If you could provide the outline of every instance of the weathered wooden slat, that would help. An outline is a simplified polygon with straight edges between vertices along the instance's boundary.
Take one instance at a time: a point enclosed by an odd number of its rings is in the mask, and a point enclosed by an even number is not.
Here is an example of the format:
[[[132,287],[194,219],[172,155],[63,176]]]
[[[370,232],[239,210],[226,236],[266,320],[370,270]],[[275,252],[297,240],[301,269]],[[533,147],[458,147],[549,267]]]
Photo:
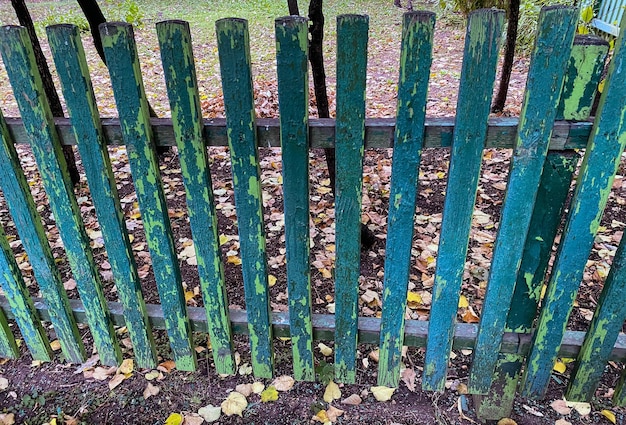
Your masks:
[[[592,126],[592,122],[577,122],[557,121],[554,126],[550,143],[550,150],[585,149]],[[518,118],[489,118],[484,148],[513,148],[518,125]],[[395,129],[395,118],[370,118],[365,120],[365,148],[392,148]],[[455,117],[439,118],[427,117],[425,123],[424,148],[451,147]],[[309,139],[311,148],[335,147],[335,119],[309,119]],[[259,147],[280,147],[279,126],[279,119],[258,118],[256,122],[256,132]],[[227,131],[225,119],[204,119],[204,139],[207,146],[227,146]],[[175,146],[175,139],[172,121],[166,118],[151,118],[153,136],[156,146]],[[108,145],[124,145],[119,120],[111,118],[103,118],[102,125]],[[76,144],[69,120],[65,118],[54,118],[63,144]],[[19,143],[29,143],[20,118],[7,118],[10,134]]]
[[[133,32],[131,25],[119,23],[109,23],[100,25],[100,31],[115,98],[117,105],[138,201],[161,303],[167,313],[166,320],[170,345],[177,368],[181,370],[195,370],[197,363],[192,341],[191,329],[187,315],[181,276],[169,219],[150,126],[148,105],[145,94]]]
[[[517,142],[515,147],[493,255],[481,318],[479,332],[468,386],[470,393],[485,394],[489,391],[493,372],[497,362],[500,342],[505,330],[506,321],[523,253],[524,244],[530,223],[554,120],[565,73],[570,56],[578,13],[577,8],[555,6],[543,8],[539,18],[536,46],[533,52],[521,114]]]
[[[78,204],[73,191],[59,139],[54,126],[52,115],[35,60],[33,50],[26,29],[22,27],[4,27],[0,47],[4,61],[28,135],[31,141],[31,149],[37,163],[43,184],[50,201],[50,207],[54,216],[70,267],[76,281],[79,294],[87,305],[87,311],[91,333],[102,362],[108,365],[115,365],[121,361],[121,353],[113,325],[108,319],[108,313],[100,279],[93,257]]]
[[[272,329],[270,325],[266,249],[262,203],[262,196],[255,127],[255,119],[248,30],[247,21],[239,19],[223,19],[216,22],[218,48],[228,130],[228,139],[231,156],[235,199],[237,210],[243,277],[250,336],[253,372],[255,376],[268,378],[273,375]]]
[[[484,140],[487,129],[487,119],[489,115],[504,16],[502,10],[484,9],[472,13],[468,18],[464,57],[462,69],[453,142],[438,252],[429,329],[430,339],[427,346],[422,387],[427,390],[444,390],[456,314],[467,252],[472,219],[482,160]]]
[[[0,184],[5,199],[26,253],[47,306],[50,310],[50,320],[54,326],[57,337],[61,345],[62,351],[68,361],[75,363],[82,363],[85,359],[85,351],[79,331],[73,318],[66,293],[43,227],[41,219],[29,189],[29,185],[20,164],[13,140],[9,134],[2,113],[0,113]],[[42,360],[45,355],[41,352]]]
[[[622,239],[613,261],[610,272],[605,282],[599,299],[598,304],[570,379],[566,394],[566,399],[572,401],[580,401],[589,402],[593,397],[605,368],[609,355],[626,318],[626,304],[623,297],[626,292],[626,239]]]
[[[623,38],[626,31],[626,18],[622,20],[621,35],[616,44],[588,147],[580,169],[576,189],[548,286],[541,313],[539,318],[532,348],[523,377],[523,395],[528,396],[541,396],[547,387],[556,358],[561,337],[565,332],[569,315],[583,276],[583,271],[593,243],[626,142],[626,86],[624,82],[626,71],[626,50],[623,45]]]
[[[413,347],[425,347],[428,334],[428,321],[407,320],[405,324],[405,345]],[[523,356],[530,350],[531,334],[505,333],[501,349],[503,353],[518,353]],[[455,328],[453,349],[473,348],[478,330],[478,324],[456,323]],[[359,317],[359,343],[376,344],[380,338],[380,318]],[[334,315],[313,314],[314,340],[332,340],[335,328]],[[567,331],[559,350],[559,357],[575,358],[579,352],[585,336],[584,331]],[[203,307],[189,307],[188,311],[193,332],[208,332],[206,313]],[[278,337],[289,337],[289,313],[271,313],[271,322],[274,334]],[[237,334],[248,334],[247,314],[245,310],[231,309],[229,315],[233,332]],[[148,315],[153,329],[165,329],[165,320],[161,304],[147,304]],[[626,335],[621,332],[608,360],[626,362]],[[120,303],[108,302],[112,318],[116,326],[124,326],[123,307]],[[84,308],[80,300],[69,300],[76,319],[80,323],[87,323]],[[34,299],[34,304],[42,320],[46,321],[50,320],[50,312],[42,299]],[[13,318],[7,299],[0,295],[0,307],[9,319]]]
[[[517,276],[515,288],[506,325],[505,332],[530,333],[536,314],[555,237],[559,228],[573,173],[579,158],[575,152],[550,152],[547,156],[543,169],[534,209],[526,240],[521,264]],[[485,420],[497,420],[510,414],[513,404],[524,358],[521,354],[503,354],[499,356],[489,393],[484,397],[477,397],[478,417]]]
[[[411,257],[418,176],[423,140],[428,83],[432,58],[432,48],[435,20],[435,14],[431,12],[405,13],[403,20],[397,111],[397,121],[394,146],[389,209],[384,282],[379,365],[378,370],[378,384],[390,387],[397,387],[399,382],[404,330],[404,324]]]
[[[308,163],[309,141],[308,137],[309,91],[308,68],[308,20],[300,17],[288,17],[275,20],[278,86],[281,127],[281,136],[283,167],[283,179],[287,280],[294,375],[297,380],[315,381],[314,359],[312,345],[313,341],[309,249],[310,240],[309,231],[309,168]]]
[[[342,15],[337,17],[337,55],[336,164],[335,208],[336,228],[335,297],[336,302],[335,357],[335,379],[340,382],[354,383],[356,374],[356,361],[359,277],[360,271],[360,219],[361,215],[364,143],[365,129],[364,123],[368,28],[370,20],[365,15]]]
[[[518,274],[510,311],[507,318],[506,331],[523,332],[530,332],[537,313],[537,309],[554,240],[559,228],[573,173],[578,161],[578,155],[572,151],[558,152],[548,152],[543,168],[541,180]],[[604,63],[608,47],[604,41],[599,42],[592,38],[576,36],[572,50],[556,116],[565,116],[569,119],[588,119],[591,110],[587,95],[579,96],[583,93],[592,96],[596,89],[604,67],[598,66],[598,62]],[[476,396],[479,418],[486,420],[497,420],[510,414],[513,404],[524,358],[520,355],[508,354],[499,357],[490,391],[485,397]]]
[[[162,59],[181,167],[181,172],[185,186],[188,212],[194,243],[202,292],[209,326],[209,335],[217,374],[233,374],[236,369],[230,324],[228,317],[228,305],[225,286],[223,262],[219,245],[219,238],[208,156],[202,135],[203,128],[199,95],[189,25],[181,21],[158,22],[157,29]]]
[[[48,337],[39,319],[20,271],[3,229],[0,226],[0,272],[2,276],[0,280],[4,293],[8,298],[12,312],[26,344],[34,360],[50,361],[52,356],[52,352],[50,348]],[[5,346],[12,348],[11,338],[7,338]],[[0,125],[4,124],[0,119]]]
[[[0,311],[0,358],[17,358],[19,355],[19,350],[5,314]]]
[[[78,28],[70,25],[58,25],[47,28],[48,39],[61,83],[69,114],[72,120],[75,136],[78,141],[78,147],[107,251],[108,258],[115,281],[118,295],[125,308],[126,321],[137,365],[142,368],[156,368],[156,355],[154,341],[147,317],[137,269],[123,215],[97,108],[85,55]]]

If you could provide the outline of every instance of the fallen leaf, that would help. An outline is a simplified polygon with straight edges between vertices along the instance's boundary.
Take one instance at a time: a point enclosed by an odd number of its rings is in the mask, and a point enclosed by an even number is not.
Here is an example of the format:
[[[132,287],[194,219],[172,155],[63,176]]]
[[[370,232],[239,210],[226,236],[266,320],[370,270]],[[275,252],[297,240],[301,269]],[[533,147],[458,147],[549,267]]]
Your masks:
[[[320,343],[319,342],[318,347],[322,355],[327,356],[331,356],[333,352],[332,348],[322,343]]]
[[[571,422],[570,422],[566,420],[561,418],[561,419],[556,420],[554,425],[572,425]]]
[[[513,419],[506,417],[508,418],[503,418],[498,421],[497,424],[498,425],[517,425],[517,424]]]
[[[550,405],[556,412],[562,415],[569,415],[571,412],[571,408],[567,406],[565,400],[561,399],[557,399],[559,400],[554,400]]]
[[[15,424],[14,414],[13,413],[9,413],[7,414],[0,414],[0,425],[11,425]]]
[[[252,366],[247,363],[245,363],[241,365],[238,370],[239,375],[243,375],[242,376],[246,375],[250,375],[252,372]]]
[[[150,381],[155,379],[159,377],[160,376],[160,372],[156,370],[153,370],[149,372],[144,376],[146,380]]]
[[[181,425],[184,419],[182,415],[178,413],[171,413],[166,420],[164,424],[165,425]]]
[[[460,395],[468,394],[468,389],[467,385],[463,383],[459,383],[456,388],[456,390]]]
[[[184,425],[200,425],[204,423],[205,421],[202,417],[194,415],[184,415]]]
[[[384,386],[374,386],[370,388],[370,389],[377,401],[382,402],[390,400],[392,396],[395,391],[395,388],[391,388]]]
[[[469,307],[469,303],[465,295],[461,295],[459,299],[458,306],[458,307],[463,308],[465,308]]]
[[[3,377],[0,376],[0,392],[1,390],[5,390],[8,388],[9,384],[9,382],[7,378]]]
[[[565,363],[563,363],[560,359],[556,361],[554,367],[553,366],[554,371],[561,373],[563,373],[565,372],[567,367],[566,367]]]
[[[330,407],[326,410],[326,414],[328,418],[332,423],[336,422],[337,418],[343,415],[344,411],[336,408],[332,406],[328,406]]]
[[[121,374],[127,375],[131,374],[134,368],[133,359],[124,359],[118,370]]]
[[[611,422],[611,423],[616,424],[616,419],[615,415],[612,411],[605,409],[604,408],[601,412],[601,413],[605,418]]]
[[[379,362],[379,360],[380,354],[379,349],[374,349],[376,350],[371,351],[368,356],[372,361]]]
[[[50,346],[53,351],[57,351],[61,349],[61,345],[59,340],[55,340],[50,343]]]
[[[522,407],[529,413],[535,416],[540,417],[544,417],[544,415],[540,412],[533,408],[525,404]]]
[[[341,396],[341,392],[337,384],[332,381],[330,381],[328,385],[327,385],[324,393],[323,398],[327,403],[331,403],[331,402],[340,398]]]
[[[108,385],[110,390],[112,390],[121,384],[122,381],[126,379],[126,376],[122,374],[117,374],[109,381]]]
[[[240,384],[235,387],[235,391],[240,393],[246,397],[250,396],[252,392],[252,386],[251,382],[246,384]]]
[[[277,279],[275,275],[269,274],[268,277],[268,283],[269,287],[273,287],[277,282]]]
[[[70,279],[66,281],[63,284],[65,290],[70,291],[75,289],[77,285],[76,281],[74,279]]]
[[[361,397],[357,394],[353,394],[341,401],[342,404],[351,405],[359,405],[363,402],[362,401]]]
[[[168,373],[172,372],[170,371],[175,368],[175,363],[172,359],[167,361],[163,362],[158,365],[157,370],[167,373]]]
[[[273,382],[271,385],[274,386],[277,391],[282,391],[280,392],[289,391],[294,385],[295,381],[293,377],[286,375],[282,375],[284,376],[277,377]]]
[[[143,392],[143,396],[146,401],[149,397],[157,395],[160,391],[160,388],[151,384],[149,382]]]
[[[416,391],[416,383],[415,385],[416,375],[414,369],[410,368],[405,368],[405,369],[401,371],[401,375],[400,375],[402,380],[406,385],[409,390],[409,391],[414,392]]]
[[[246,398],[241,394],[237,392],[231,392],[225,400],[221,404],[221,408],[222,412],[228,416],[237,415],[241,417],[243,412],[246,408],[248,404]]]
[[[254,382],[252,385],[252,392],[256,394],[259,394],[264,390],[265,386],[262,382]]]
[[[326,410],[320,410],[319,412],[312,417],[312,420],[323,423],[324,424],[330,424],[332,423],[328,417],[327,414]]]
[[[417,308],[417,306],[423,304],[423,302],[422,298],[420,294],[412,291],[407,292],[407,301],[409,305],[410,308]]]
[[[206,422],[210,423],[218,420],[221,416],[221,407],[219,406],[208,405],[198,409],[198,413]]]
[[[461,317],[464,323],[477,323],[481,320],[480,319],[476,314],[471,307],[468,307],[462,315]]]
[[[278,392],[275,386],[270,386],[261,392],[261,401],[265,403],[266,402],[270,402],[278,400]]]
[[[586,402],[579,402],[567,401],[566,399],[566,405],[569,407],[573,408],[582,416],[586,416],[590,414],[591,412],[591,407],[590,403]]]

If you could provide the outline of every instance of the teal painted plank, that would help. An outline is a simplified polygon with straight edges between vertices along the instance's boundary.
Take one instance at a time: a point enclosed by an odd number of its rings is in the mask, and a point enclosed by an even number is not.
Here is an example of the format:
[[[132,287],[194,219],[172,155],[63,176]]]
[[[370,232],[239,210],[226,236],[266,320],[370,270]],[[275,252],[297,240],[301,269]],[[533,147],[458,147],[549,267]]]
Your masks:
[[[566,393],[566,399],[570,401],[580,401],[589,402],[594,396],[610,354],[626,317],[626,304],[624,300],[626,292],[626,239],[622,239],[614,258],[610,272],[604,284],[602,292],[598,300],[598,304],[573,370]]]
[[[162,306],[165,313],[168,335],[176,366],[180,370],[194,371],[198,365],[193,347],[191,329],[187,313],[181,276],[160,176],[149,117],[148,103],[146,99],[132,26],[128,24],[116,23],[107,23],[100,26],[104,49],[127,151],[154,273]]]
[[[103,364],[114,365],[121,361],[121,354],[113,325],[109,318],[101,283],[89,244],[90,243],[72,187],[58,136],[35,60],[34,55],[26,29],[22,27],[5,27],[0,48],[2,55],[16,98],[25,127],[31,141],[31,149],[38,165],[44,187],[49,198],[51,207],[80,296],[87,308],[87,314],[93,339]]]
[[[526,239],[522,260],[517,276],[515,288],[511,304],[514,308],[509,310],[506,326],[506,332],[530,333],[535,319],[555,237],[559,229],[573,173],[578,161],[578,155],[572,152],[549,152],[545,161],[531,221]],[[478,417],[484,420],[497,420],[510,415],[524,359],[522,354],[500,354],[495,370],[489,394],[481,399],[478,409]]]
[[[456,315],[467,251],[473,213],[491,102],[504,16],[504,11],[484,9],[470,14],[468,21],[454,135],[443,216],[433,292],[433,300],[429,323],[429,338],[427,344],[424,373],[422,380],[423,389],[440,391],[444,389]]]
[[[248,26],[247,21],[233,18],[216,21],[217,39],[229,141],[239,233],[246,306],[248,316],[253,370],[255,376],[269,378],[273,373],[272,331],[270,323],[267,273],[266,244],[263,219],[262,198],[255,126],[255,115],[252,83]]]
[[[9,134],[4,117],[0,111],[0,184],[5,199],[21,240],[46,304],[50,312],[50,320],[53,325],[64,355],[71,363],[81,363],[86,359],[86,355],[79,331],[72,313],[66,293],[46,236],[41,219],[29,189],[29,185],[20,164],[13,140]]]
[[[220,374],[234,374],[236,369],[224,277],[224,271],[220,248],[216,214],[207,152],[203,137],[203,123],[189,27],[188,23],[180,21],[169,21],[156,24],[166,82],[168,92],[182,173],[185,186],[188,212],[195,248],[201,287],[208,320],[208,328],[216,370]]]
[[[497,362],[501,342],[520,264],[543,168],[565,73],[570,56],[578,13],[576,8],[556,6],[543,8],[539,18],[537,39],[530,66],[517,139],[515,147],[492,260],[468,387],[471,393],[484,394],[489,391],[493,372]]]
[[[46,332],[43,328],[18,266],[3,229],[0,226],[0,272],[1,276],[0,281],[4,293],[10,304],[12,312],[26,344],[34,360],[50,361],[52,354]]]
[[[308,163],[309,143],[308,112],[309,104],[308,52],[308,21],[304,18],[294,17],[276,19],[275,25],[277,50],[277,64],[283,170],[283,181],[287,269],[287,281],[294,375],[297,380],[315,381],[313,349],[313,341],[309,252],[309,168]]]
[[[555,236],[560,225],[562,213],[570,186],[572,175],[578,161],[578,155],[573,152],[553,152],[548,153],[543,169],[541,180],[529,229],[519,272],[511,305],[515,307],[508,312],[506,330],[523,333],[532,331],[532,325],[537,313],[537,309]],[[604,67],[597,64],[603,64],[606,57],[608,45],[603,40],[584,36],[576,36],[572,50],[556,116],[585,120],[590,116],[590,99],[594,94]],[[481,398],[478,409],[478,416],[484,420],[495,420],[509,416],[511,412],[524,359],[522,355],[500,355],[489,394]]]
[[[336,169],[335,208],[336,221],[335,312],[335,378],[338,382],[355,383],[356,366],[359,279],[360,271],[360,225],[362,194],[362,174],[364,147],[365,90],[366,84],[367,49],[369,18],[363,15],[342,15],[337,17],[337,52]]]
[[[47,28],[49,42],[60,80],[79,150],[108,255],[119,298],[124,306],[126,324],[133,347],[133,352],[139,368],[156,368],[156,353],[150,324],[147,315],[136,265],[118,196],[117,189],[102,128],[83,47],[77,27],[68,25],[58,25]]]
[[[435,13],[427,12],[405,13],[403,20],[396,126],[394,141],[393,161],[386,250],[379,365],[378,370],[378,385],[397,387],[399,383],[402,349],[404,341],[404,319],[407,301],[407,289],[409,278],[413,233],[419,166],[423,144],[424,127],[428,85],[432,55],[432,48],[435,20]]]
[[[4,312],[0,311],[0,358],[9,358],[14,359],[19,356],[19,351],[14,337],[11,330],[6,316]]]
[[[626,18],[622,22],[622,32],[615,49],[587,149],[580,169],[576,188],[550,280],[537,326],[523,379],[524,396],[541,396],[548,384],[561,341],[566,329],[567,322],[599,224],[626,141],[626,86],[623,82],[626,77],[626,52],[623,46],[623,35],[626,30]]]

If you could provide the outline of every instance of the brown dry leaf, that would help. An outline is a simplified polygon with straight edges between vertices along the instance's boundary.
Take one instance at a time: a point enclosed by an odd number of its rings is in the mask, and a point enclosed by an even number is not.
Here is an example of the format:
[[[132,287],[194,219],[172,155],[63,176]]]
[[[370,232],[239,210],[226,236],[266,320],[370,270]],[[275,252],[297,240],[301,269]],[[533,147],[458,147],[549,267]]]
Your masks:
[[[196,415],[184,415],[184,420],[183,424],[186,425],[199,425],[203,424],[205,420],[201,417]]]
[[[573,408],[582,416],[586,416],[590,414],[591,412],[591,407],[590,403],[586,402],[579,402],[567,401],[566,399],[566,405],[569,407]]]
[[[330,403],[340,398],[341,396],[341,392],[337,384],[332,381],[330,381],[325,390],[323,397],[324,401],[328,403]]]
[[[65,290],[70,291],[75,289],[77,285],[76,281],[74,279],[70,279],[66,281],[63,284]]]
[[[241,417],[243,412],[246,408],[248,404],[246,398],[242,394],[232,391],[228,396],[221,404],[222,412],[228,416],[237,415]]]
[[[108,385],[110,390],[112,390],[121,384],[126,378],[127,377],[123,374],[117,374],[109,381]]]
[[[11,425],[15,424],[14,414],[12,413],[8,413],[10,414],[0,414],[0,425]]]
[[[285,375],[278,377],[274,380],[272,384],[276,389],[278,391],[283,392],[288,391],[294,386],[295,382],[294,378],[290,376],[286,375]]]
[[[405,368],[405,369],[401,371],[401,375],[400,375],[402,380],[406,385],[409,390],[409,391],[414,392],[416,391],[416,384],[415,382],[416,378],[416,374],[413,368]]]
[[[244,384],[239,384],[235,387],[235,391],[240,393],[246,397],[250,396],[252,393],[252,385],[251,383],[248,383]]]
[[[361,397],[357,394],[353,394],[341,401],[342,404],[351,405],[359,405],[363,402],[362,401]]]
[[[368,356],[372,361],[379,362],[379,360],[380,354],[379,349],[374,349],[376,350],[371,351]]]
[[[157,370],[167,373],[168,373],[172,372],[170,371],[175,368],[175,363],[172,359],[167,361],[163,362],[158,365]]]
[[[556,412],[562,415],[569,415],[571,412],[571,408],[567,406],[565,400],[561,399],[557,399],[559,400],[554,400],[550,405]]]
[[[328,418],[332,423],[336,422],[337,418],[343,415],[344,411],[336,408],[332,406],[328,406],[330,407],[326,410],[326,414]]]
[[[157,395],[160,391],[160,388],[151,384],[149,382],[143,392],[143,396],[146,401],[149,397]]]
[[[97,367],[94,369],[93,376],[92,374],[93,379],[100,380],[100,381],[108,379],[110,374],[115,373],[114,367],[112,372],[110,367],[109,369],[102,367]]]
[[[390,400],[392,396],[395,391],[395,388],[391,388],[384,386],[374,386],[370,388],[370,389],[376,400],[380,402],[384,402]]]
[[[561,419],[556,420],[554,425],[572,425],[571,422],[570,422],[566,420],[561,418]]]
[[[472,308],[473,307],[468,307],[462,315],[461,317],[464,323],[479,323],[480,319],[476,314]]]
[[[77,425],[80,423],[79,419],[68,415],[64,415],[64,425]]]

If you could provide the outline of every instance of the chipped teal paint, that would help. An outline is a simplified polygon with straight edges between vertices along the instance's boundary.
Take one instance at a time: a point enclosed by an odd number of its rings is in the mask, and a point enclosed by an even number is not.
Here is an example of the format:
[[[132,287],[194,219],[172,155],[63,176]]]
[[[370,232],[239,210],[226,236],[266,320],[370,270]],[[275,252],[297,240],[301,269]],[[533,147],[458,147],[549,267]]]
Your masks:
[[[556,6],[543,8],[539,18],[537,39],[529,71],[516,142],[492,260],[487,288],[468,386],[470,393],[484,394],[489,391],[492,375],[497,362],[501,342],[520,264],[548,147],[565,72],[569,61],[578,13],[576,8]]]
[[[156,368],[156,352],[150,324],[147,315],[136,265],[128,235],[104,136],[79,31],[75,26],[59,25],[46,28],[49,42],[60,80],[86,176],[107,250],[108,258],[115,281],[118,295],[123,305],[126,324],[133,347],[134,358],[139,368]]]
[[[589,402],[594,396],[601,377],[604,371],[611,352],[626,317],[626,304],[623,299],[626,292],[626,239],[622,238],[611,267],[611,270],[604,284],[595,313],[578,356],[575,367],[572,372],[566,394],[566,399],[570,401],[580,401]]]
[[[34,360],[51,361],[52,354],[46,332],[43,328],[18,266],[3,229],[0,226],[0,281],[3,291],[9,302],[12,312],[26,344]],[[6,341],[10,342],[10,338]]]
[[[600,81],[609,47],[608,43],[600,37],[589,35],[576,35],[567,70],[556,117],[557,120],[585,120],[589,117],[597,88]]]
[[[339,382],[351,383],[355,382],[356,366],[359,276],[360,272],[360,226],[362,191],[362,173],[363,161],[367,48],[369,20],[367,16],[359,15],[342,15],[337,17],[337,75],[336,140],[336,184],[335,193],[336,237],[335,296],[336,301],[335,320],[335,379]]]
[[[268,378],[273,375],[272,330],[270,324],[265,241],[261,189],[259,182],[260,171],[258,166],[257,139],[255,128],[255,119],[248,30],[247,21],[233,18],[216,21],[217,39],[231,158],[238,223],[246,305],[251,346],[253,372],[255,376]]]
[[[567,321],[583,275],[583,271],[594,241],[597,225],[604,210],[621,155],[626,144],[626,85],[624,81],[626,77],[626,50],[623,45],[623,38],[626,31],[626,17],[621,23],[622,31],[615,48],[589,142],[589,147],[585,152],[570,210],[549,283],[523,378],[523,396],[539,396],[543,394],[549,381],[562,337],[566,329]]]
[[[67,296],[44,230],[41,219],[29,189],[29,185],[24,174],[12,139],[9,134],[4,118],[0,111],[0,185],[19,235],[32,267],[34,275],[42,292],[46,304],[50,312],[51,320],[64,355],[71,363],[81,363],[86,359],[85,352],[81,337],[71,310]]]
[[[404,14],[403,22],[396,127],[394,138],[393,162],[390,199],[394,200],[389,209],[385,267],[378,376],[378,384],[390,387],[398,387],[399,382],[402,350],[404,339],[404,325],[411,256],[419,165],[422,152],[428,83],[432,58],[432,45],[435,21],[434,12],[416,12]]]
[[[224,276],[224,271],[219,242],[219,235],[207,151],[202,134],[203,124],[189,25],[181,21],[159,22],[156,27],[172,114],[172,118],[186,194],[188,212],[196,253],[200,281],[208,323],[208,329],[216,371],[220,374],[234,374],[236,370]]]
[[[504,18],[504,11],[484,9],[472,13],[469,17],[466,35],[464,59],[462,69],[453,142],[436,268],[433,302],[431,311],[424,373],[421,386],[426,390],[444,390],[448,363],[452,342],[455,321],[466,256],[486,133]]]
[[[17,358],[19,355],[19,351],[15,339],[13,335],[6,316],[3,311],[0,311],[0,358]]]
[[[560,224],[573,173],[579,158],[574,152],[549,152],[543,167],[540,183],[529,229],[524,248],[521,265],[517,276],[515,289],[507,319],[506,332],[531,333],[533,322],[536,316],[540,296],[552,250],[552,246]],[[501,354],[498,359],[489,393],[481,399],[479,407],[479,418],[487,420],[497,420],[510,414],[514,399],[524,357],[516,354]]]
[[[134,37],[131,25],[116,23],[108,23],[100,26],[104,49],[128,155],[155,277],[164,314],[171,348],[178,369],[191,371],[196,369],[197,363],[192,341],[191,327],[187,314],[184,294],[180,272],[157,161],[149,118],[148,106],[144,90]]]
[[[44,187],[49,198],[51,207],[80,296],[85,306],[91,332],[101,360],[104,364],[115,365],[121,361],[121,354],[113,325],[108,316],[108,308],[103,294],[102,287],[77,202],[71,184],[48,102],[46,98],[26,29],[21,27],[5,27],[0,45],[2,55],[31,144],[31,149],[38,165]]]
[[[283,166],[283,180],[287,273],[287,281],[294,375],[297,380],[315,381],[313,349],[313,340],[309,251],[309,182],[308,151],[309,147],[308,128],[309,89],[308,68],[308,27],[306,18],[288,17],[275,20],[279,101],[281,125],[281,139]]]

